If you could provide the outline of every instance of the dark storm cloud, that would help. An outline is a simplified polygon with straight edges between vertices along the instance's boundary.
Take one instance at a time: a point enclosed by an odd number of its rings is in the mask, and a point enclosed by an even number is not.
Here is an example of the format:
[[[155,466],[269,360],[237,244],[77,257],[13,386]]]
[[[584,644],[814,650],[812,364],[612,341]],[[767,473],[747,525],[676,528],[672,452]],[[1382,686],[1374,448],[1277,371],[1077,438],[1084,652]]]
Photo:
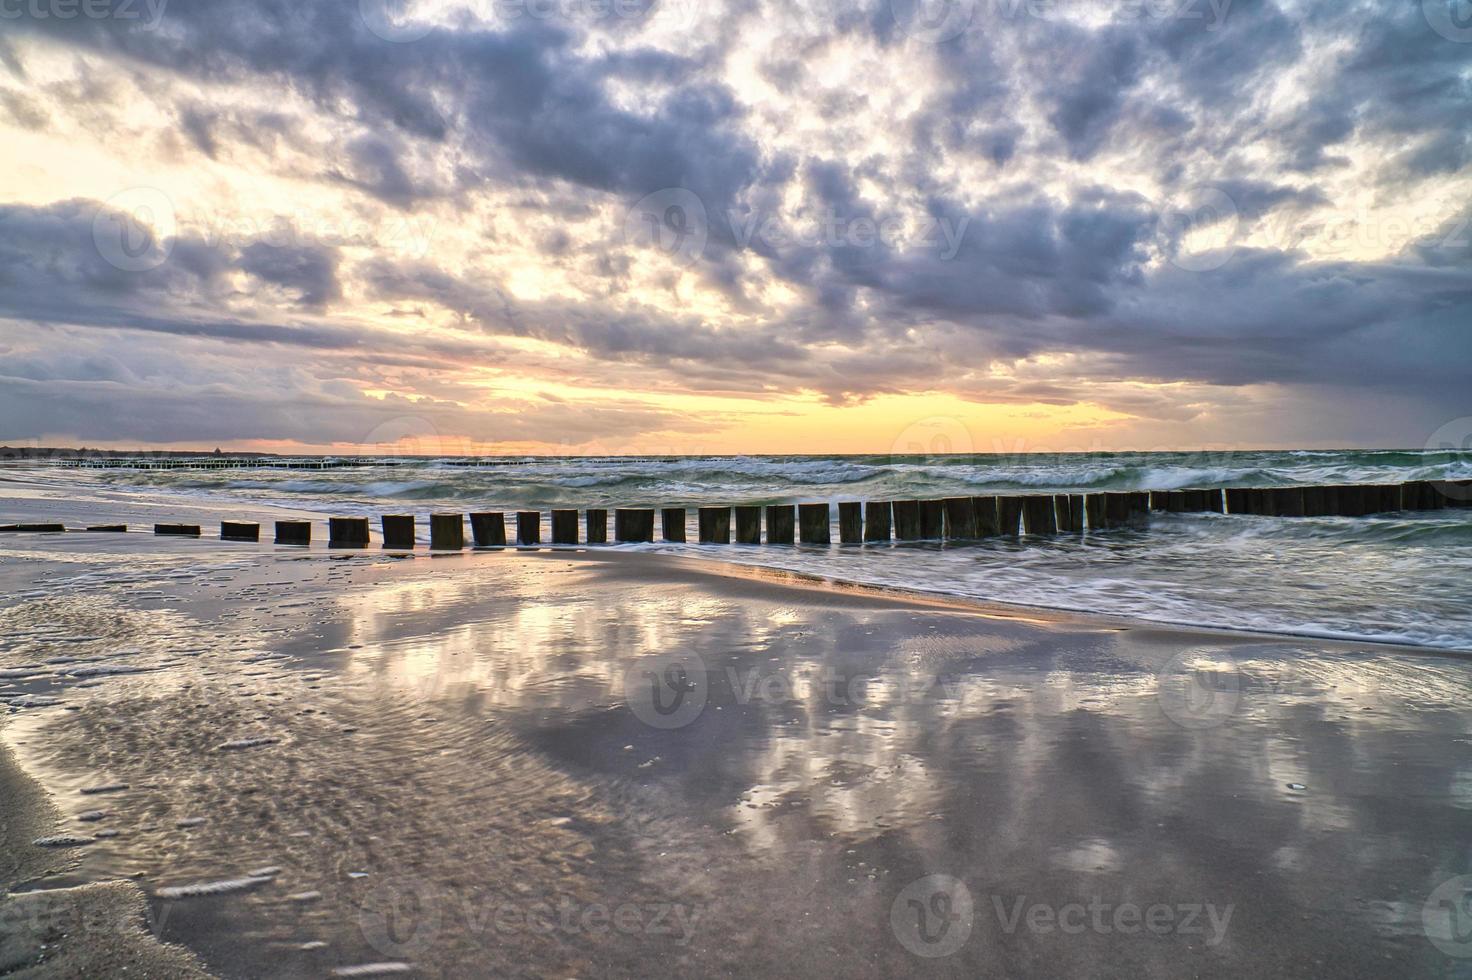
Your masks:
[[[127,272],[103,260],[92,241],[95,201],[0,209],[0,315],[23,320],[315,350],[334,358],[396,348],[386,361],[466,355],[465,343],[418,336],[408,345],[344,319],[343,296],[355,292],[412,316],[446,310],[484,338],[531,338],[605,363],[646,368],[652,384],[725,392],[815,391],[834,401],[939,387],[988,398],[1064,403],[1103,378],[1237,387],[1264,384],[1418,397],[1446,412],[1465,407],[1457,369],[1472,353],[1463,324],[1472,321],[1472,251],[1450,235],[1371,263],[1251,237],[1277,225],[1308,229],[1335,218],[1336,177],[1369,152],[1382,195],[1414,202],[1419,181],[1461,174],[1472,164],[1470,46],[1437,33],[1417,3],[1178,3],[1201,17],[1114,13],[1104,21],[1026,14],[1024,4],[979,0],[967,30],[939,45],[916,41],[886,3],[814,6],[806,15],[752,0],[703,11],[712,21],[674,49],[647,47],[639,20],[501,19],[436,27],[409,43],[388,42],[367,27],[357,2],[303,4],[281,0],[175,0],[161,30],[113,21],[18,21],[11,36],[44,37],[86,57],[94,93],[108,72],[135,74],[177,123],[181,146],[217,162],[241,151],[291,177],[347,188],[395,210],[460,205],[486,190],[516,201],[497,216],[540,224],[527,235],[544,261],[567,264],[585,297],[518,301],[495,276],[310,244],[212,243],[181,234],[162,264]],[[669,187],[695,191],[709,216],[709,241],[687,270],[734,311],[726,321],[621,301],[644,252],[601,224],[644,195]],[[821,66],[869,43],[913,68],[914,100],[882,123],[892,157],[868,156],[841,141],[847,121],[877,112],[873,91],[827,84]],[[779,140],[781,123],[754,111],[729,73],[744,40],[769,23],[779,29],[753,70],[829,125],[834,138],[796,147]],[[776,240],[743,234],[739,222],[788,213],[794,198],[805,215],[831,213],[850,225],[915,214],[935,227],[927,241]],[[1209,187],[1231,205],[1214,225],[1238,232],[1227,261],[1202,265],[1187,256],[1176,204],[1138,190],[1151,184],[1173,195]],[[26,68],[14,41],[0,40],[13,85],[0,91],[0,113],[33,130],[81,102],[14,87]],[[226,84],[284,94],[276,113],[202,101],[200,91]],[[1045,379],[995,375],[991,369],[1052,354],[1073,359]],[[795,309],[768,306],[774,285],[801,298]],[[121,378],[85,377],[86,385],[123,385]]]

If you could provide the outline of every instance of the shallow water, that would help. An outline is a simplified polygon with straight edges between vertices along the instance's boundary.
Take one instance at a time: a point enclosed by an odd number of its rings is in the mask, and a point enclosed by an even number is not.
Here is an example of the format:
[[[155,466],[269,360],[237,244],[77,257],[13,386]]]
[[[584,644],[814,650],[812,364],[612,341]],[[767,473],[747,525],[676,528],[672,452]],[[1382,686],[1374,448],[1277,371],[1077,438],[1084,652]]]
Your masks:
[[[419,975],[1070,975],[1427,975],[1461,966],[1427,938],[1426,904],[1441,885],[1468,873],[1464,829],[1472,804],[1469,661],[1455,656],[1165,633],[995,617],[696,575],[655,558],[510,553],[446,558],[226,556],[201,542],[139,569],[129,551],[159,555],[151,539],[125,539],[113,564],[63,553],[80,539],[64,537],[0,567],[0,667],[34,673],[0,681],[0,698],[48,695],[59,705],[14,709],[3,735],[69,814],[107,811],[64,832],[119,834],[80,848],[76,881],[132,876],[148,891],[158,934],[187,944],[224,976],[322,976],[332,968],[410,962]],[[1080,933],[1012,913],[1040,905],[1056,916],[1093,902],[1108,910]],[[1129,931],[1130,912],[1165,909],[1161,932]],[[79,677],[74,666],[122,663],[149,673]]]
[[[858,582],[1044,607],[1089,611],[1183,625],[1361,639],[1472,651],[1472,508],[1358,518],[1283,519],[1203,514],[1157,514],[1149,531],[944,547],[914,544],[853,549],[656,547],[702,557],[802,571]],[[1472,457],[1464,451],[1390,451],[819,457],[607,458],[585,459],[514,458],[476,469],[433,460],[394,459],[396,465],[313,472],[282,470],[168,471],[0,469],[0,479],[38,481],[65,495],[112,494],[166,511],[170,500],[229,511],[229,507],[290,508],[328,515],[418,512],[424,536],[427,510],[513,510],[564,507],[687,506],[694,541],[694,507],[703,504],[895,499],[995,492],[1074,491],[1380,482],[1472,478]]]

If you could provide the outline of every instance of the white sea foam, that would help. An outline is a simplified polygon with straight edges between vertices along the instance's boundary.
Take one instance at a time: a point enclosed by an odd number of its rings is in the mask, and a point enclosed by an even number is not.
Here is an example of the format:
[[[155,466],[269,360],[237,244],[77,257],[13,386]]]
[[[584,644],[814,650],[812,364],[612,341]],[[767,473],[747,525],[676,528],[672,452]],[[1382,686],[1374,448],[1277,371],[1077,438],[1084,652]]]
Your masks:
[[[370,977],[405,974],[411,972],[413,968],[411,964],[400,962],[383,962],[341,967],[335,968],[332,972],[333,977]]]
[[[58,835],[39,838],[32,842],[35,846],[53,848],[85,846],[94,843],[95,839],[89,836]]]
[[[218,751],[238,751],[278,743],[279,739],[272,737],[258,737],[256,738],[245,738],[225,742],[216,747]]]

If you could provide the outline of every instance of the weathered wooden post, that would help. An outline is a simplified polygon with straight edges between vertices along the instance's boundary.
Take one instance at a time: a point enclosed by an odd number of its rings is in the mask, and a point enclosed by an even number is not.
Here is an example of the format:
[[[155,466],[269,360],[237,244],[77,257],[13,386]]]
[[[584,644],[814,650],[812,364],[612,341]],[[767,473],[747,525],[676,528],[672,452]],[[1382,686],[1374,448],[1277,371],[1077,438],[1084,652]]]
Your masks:
[[[1132,527],[1148,527],[1150,522],[1149,494],[1145,492],[1133,492],[1126,494],[1128,509],[1128,524]]]
[[[220,539],[224,541],[259,542],[260,523],[250,522],[222,521],[220,528]]]
[[[1012,537],[1020,535],[1020,522],[1024,505],[1024,498],[1016,495],[1006,495],[996,497],[997,504],[999,533],[1004,536]]]
[[[1226,513],[1235,515],[1248,513],[1248,505],[1246,488],[1227,488],[1225,492]]]
[[[687,541],[686,518],[686,508],[664,508],[661,512],[661,529],[663,541],[683,543]]]
[[[1069,530],[1073,533],[1083,533],[1085,526],[1085,497],[1081,494],[1070,495],[1070,521]]]
[[[976,499],[971,497],[946,498],[943,502],[944,510],[944,537],[953,540],[971,540],[979,538]]]
[[[458,551],[464,549],[464,514],[435,513],[430,515],[430,529],[431,533],[430,550],[435,551]]]
[[[1285,488],[1276,488],[1272,491],[1273,507],[1277,515],[1283,517],[1305,517],[1305,504],[1303,488],[1299,487],[1287,487]]]
[[[556,544],[578,544],[578,511],[574,509],[553,509],[551,513],[551,543]]]
[[[585,541],[590,544],[604,544],[608,543],[607,518],[607,509],[586,509],[585,516]]]
[[[279,545],[304,546],[309,546],[311,539],[311,521],[283,520],[274,522],[274,542]],[[364,540],[362,544],[351,543],[332,545],[336,547],[361,547],[366,545],[366,531],[359,536]]]
[[[615,542],[620,543],[647,543],[653,541],[654,521],[654,509],[616,509],[614,517],[615,529]]]
[[[768,544],[794,544],[795,538],[796,508],[792,505],[768,505],[765,510]]]
[[[485,512],[469,514],[475,546],[479,548],[492,547],[504,547],[507,543],[504,513],[500,512]]]
[[[864,508],[864,540],[869,543],[889,542],[891,539],[892,501],[867,501]]]
[[[1381,487],[1382,499],[1382,507],[1385,513],[1398,512],[1405,510],[1400,484],[1388,484]]]
[[[698,512],[699,542],[703,544],[729,544],[731,540],[731,507],[699,507]]]
[[[127,525],[92,525],[85,528],[89,532],[127,533]]]
[[[831,544],[830,509],[828,503],[810,503],[798,505],[801,543],[827,545]]]
[[[995,537],[1001,533],[997,498],[994,494],[972,497],[975,508],[977,520],[977,538]]]
[[[863,540],[863,526],[862,503],[854,501],[843,501],[838,503],[840,544],[860,544]]]
[[[1129,494],[1122,492],[1109,492],[1105,495],[1105,526],[1112,529],[1127,526],[1129,522],[1130,507]]]
[[[1148,491],[1149,495],[1149,508],[1154,511],[1169,511],[1169,491],[1159,490]]]
[[[541,543],[541,517],[540,512],[517,512],[517,531],[516,544],[521,545],[533,545]]]
[[[761,510],[760,506],[741,505],[734,508],[735,518],[736,544],[761,544]]]
[[[367,518],[329,518],[329,548],[366,548],[369,542],[369,523]],[[310,524],[306,522],[277,522],[277,543],[306,544],[310,536]],[[296,536],[295,540],[282,540],[283,525],[296,524],[295,528],[286,528],[289,538]],[[306,524],[305,532],[300,526]]]
[[[1092,531],[1099,531],[1108,527],[1107,508],[1107,498],[1105,494],[1099,493],[1084,494],[1084,504],[1087,521],[1087,530]]]
[[[920,532],[922,540],[941,540],[944,535],[944,501],[938,500],[923,500],[919,501],[920,517]]]
[[[1301,488],[1303,507],[1303,517],[1313,517],[1322,516],[1324,512],[1324,501],[1323,488],[1316,486],[1306,486]]]
[[[1072,502],[1070,496],[1066,494],[1054,494],[1053,502],[1056,519],[1056,532],[1061,533],[1070,533],[1072,520]]]
[[[1056,516],[1054,510],[1054,499],[1052,495],[1035,494],[1024,497],[1024,518],[1027,535],[1055,535],[1057,531]]]
[[[891,510],[893,521],[894,539],[904,541],[920,540],[921,536],[921,525],[920,502],[915,500],[896,500],[891,503]],[[889,539],[887,533],[885,539]]]
[[[155,524],[154,531],[156,535],[196,537],[200,536],[201,530],[200,525],[172,524]],[[65,530],[62,525],[20,525],[19,529],[23,531],[46,531]]]
[[[415,518],[411,515],[382,515],[381,520],[383,547],[389,550],[412,550],[416,547],[415,526]]]

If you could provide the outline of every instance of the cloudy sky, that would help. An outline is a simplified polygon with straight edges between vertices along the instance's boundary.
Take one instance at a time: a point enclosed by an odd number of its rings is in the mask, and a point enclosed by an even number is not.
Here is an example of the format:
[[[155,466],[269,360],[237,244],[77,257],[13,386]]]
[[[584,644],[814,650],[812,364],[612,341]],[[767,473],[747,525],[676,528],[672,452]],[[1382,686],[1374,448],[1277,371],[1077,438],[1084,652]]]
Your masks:
[[[1025,450],[1297,446],[1418,446],[1472,414],[1472,8],[1466,0],[862,0],[777,3],[753,0],[0,0],[0,442],[296,450],[638,452]]]

